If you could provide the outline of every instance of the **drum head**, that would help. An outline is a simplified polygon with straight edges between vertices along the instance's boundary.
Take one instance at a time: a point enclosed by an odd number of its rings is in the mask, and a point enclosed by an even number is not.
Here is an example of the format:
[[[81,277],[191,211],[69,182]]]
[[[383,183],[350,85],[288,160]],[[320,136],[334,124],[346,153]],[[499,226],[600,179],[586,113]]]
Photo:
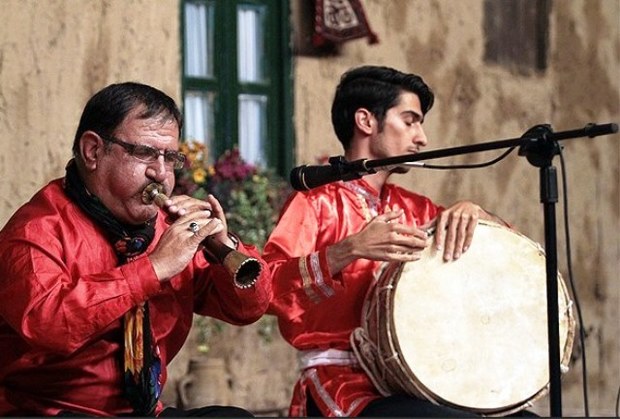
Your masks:
[[[519,404],[531,399],[545,389],[549,383],[545,257],[541,248],[529,239],[508,229],[489,223],[481,223],[476,230],[473,242],[469,250],[457,261],[444,262],[441,254],[428,247],[421,260],[404,264],[393,295],[393,328],[396,348],[405,360],[410,375],[424,389],[435,396],[437,402],[482,412],[490,412]],[[560,341],[572,343],[566,291],[560,279],[559,286]],[[566,356],[566,347],[562,349],[561,359]]]

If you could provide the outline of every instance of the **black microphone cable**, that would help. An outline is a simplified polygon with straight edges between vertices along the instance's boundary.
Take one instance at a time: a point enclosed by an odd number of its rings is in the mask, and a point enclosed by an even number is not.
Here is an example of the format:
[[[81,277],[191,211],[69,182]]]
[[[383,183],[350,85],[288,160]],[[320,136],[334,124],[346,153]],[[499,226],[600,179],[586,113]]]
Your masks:
[[[514,151],[516,147],[510,147],[505,151],[495,158],[489,161],[481,163],[467,164],[459,164],[441,165],[425,163],[417,164],[415,163],[410,166],[431,169],[437,169],[441,170],[452,169],[473,169],[487,167],[497,163],[506,158],[510,153]]]
[[[569,222],[568,205],[568,187],[564,157],[562,151],[562,147],[558,147],[559,151],[561,171],[563,202],[563,209],[566,247],[567,266],[569,281],[577,313],[579,325],[579,340],[582,348],[581,357],[583,366],[582,371],[584,407],[585,417],[589,417],[589,412],[588,389],[585,340],[585,328],[581,310],[581,306],[575,286],[572,267],[572,258]]]

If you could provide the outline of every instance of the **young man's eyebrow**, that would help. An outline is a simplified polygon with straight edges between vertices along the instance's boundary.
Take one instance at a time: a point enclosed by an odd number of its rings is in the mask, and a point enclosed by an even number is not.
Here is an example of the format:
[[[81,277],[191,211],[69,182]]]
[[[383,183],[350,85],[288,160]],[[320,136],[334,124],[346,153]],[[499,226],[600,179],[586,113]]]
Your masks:
[[[402,112],[401,113],[402,116],[406,116],[410,115],[414,117],[414,119],[421,121],[419,122],[424,122],[424,115],[412,110],[406,110]]]

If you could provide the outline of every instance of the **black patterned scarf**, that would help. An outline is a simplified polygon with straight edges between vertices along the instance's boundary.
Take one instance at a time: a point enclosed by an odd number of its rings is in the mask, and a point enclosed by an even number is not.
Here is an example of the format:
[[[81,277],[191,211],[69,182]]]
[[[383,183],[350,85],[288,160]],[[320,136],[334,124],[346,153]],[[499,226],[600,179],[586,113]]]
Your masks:
[[[125,394],[134,409],[136,415],[152,415],[161,393],[161,363],[157,346],[152,340],[152,331],[150,326],[148,302],[144,302],[125,314],[124,319],[124,388]],[[108,238],[114,248],[118,258],[119,266],[144,252],[154,237],[154,219],[139,226],[125,225],[119,222],[101,202],[97,197],[89,193],[78,174],[75,161],[71,159],[66,168],[66,175],[64,185],[66,193],[76,204],[105,230]]]

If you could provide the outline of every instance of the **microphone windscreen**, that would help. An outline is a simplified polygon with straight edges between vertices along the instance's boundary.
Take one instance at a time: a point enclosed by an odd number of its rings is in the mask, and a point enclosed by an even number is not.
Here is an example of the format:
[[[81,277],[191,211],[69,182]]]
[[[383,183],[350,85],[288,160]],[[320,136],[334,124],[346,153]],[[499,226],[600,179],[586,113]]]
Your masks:
[[[322,185],[340,180],[343,180],[343,174],[335,167],[331,165],[315,165],[311,166],[303,165],[292,170],[290,176],[290,182],[292,187],[296,190],[301,191],[305,191]]]

